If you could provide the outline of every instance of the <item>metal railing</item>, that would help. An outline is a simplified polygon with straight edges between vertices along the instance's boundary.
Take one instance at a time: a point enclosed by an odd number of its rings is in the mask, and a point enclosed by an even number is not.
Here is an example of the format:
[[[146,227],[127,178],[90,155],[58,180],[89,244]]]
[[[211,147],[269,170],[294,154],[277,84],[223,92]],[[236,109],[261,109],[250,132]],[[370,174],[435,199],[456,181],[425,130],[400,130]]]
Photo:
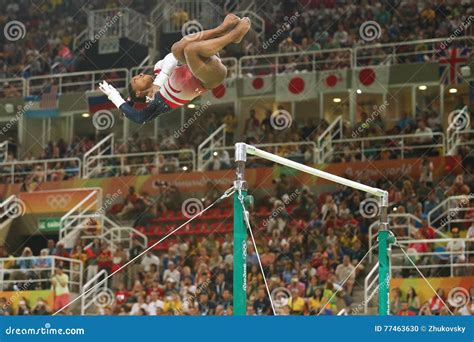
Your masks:
[[[313,72],[323,70],[344,69],[353,67],[353,54],[352,49],[343,48],[345,49],[335,49],[315,51],[303,51],[292,53],[281,53],[261,55],[244,56],[239,59],[239,76],[260,75],[279,74],[297,71],[302,71]]]
[[[55,271],[60,265],[63,269],[64,273],[68,275],[69,279],[69,291],[78,293],[82,287],[83,277],[83,265],[82,261],[76,259],[66,258],[58,256],[33,256],[31,257],[0,258],[0,291],[11,290],[15,290],[15,287],[20,288],[24,291],[42,289],[50,289],[51,285],[51,278]]]
[[[5,163],[8,159],[8,148],[9,144],[8,140],[6,140],[0,143],[0,163]]]
[[[445,134],[438,132],[433,133],[420,133],[401,135],[395,135],[349,139],[335,139],[337,140],[328,139],[326,143],[320,145],[320,150],[325,151],[321,156],[321,162],[337,161],[339,156],[352,159],[363,160],[372,160],[377,158],[382,151],[387,151],[392,154],[395,153],[396,157],[402,159],[416,157],[423,155],[429,156],[438,155],[445,155]],[[431,140],[431,142],[423,142],[419,140],[425,138]],[[330,161],[328,157],[332,157]]]
[[[107,177],[127,175],[141,175],[176,172],[181,171],[192,171],[196,170],[195,160],[196,154],[193,149],[176,150],[155,152],[147,152],[107,155],[92,157],[95,164],[94,171],[88,173],[88,178],[99,177]]]
[[[89,313],[94,314],[97,312],[94,310],[88,310],[92,308],[97,309],[97,307],[91,307],[93,304],[94,306],[98,303],[102,303],[101,296],[107,296],[107,301],[114,298],[110,298],[111,293],[108,287],[107,281],[103,280],[107,278],[108,274],[105,270],[101,270],[82,287],[80,293],[83,294],[81,298],[81,315],[83,316]],[[95,290],[90,291],[90,289],[100,282],[103,282],[94,289]]]
[[[226,66],[228,71],[227,74],[227,78],[232,79],[237,77],[238,75],[238,61],[236,58],[232,57],[228,57],[226,58],[222,58],[222,63]],[[146,65],[134,67],[130,69],[130,77],[133,77],[141,73],[143,73],[152,74],[154,70],[154,64],[152,65]],[[157,62],[156,60],[155,63]]]
[[[61,218],[60,221],[59,240],[63,243],[66,248],[73,248],[77,239],[82,231],[82,227],[90,227],[90,219],[87,215],[102,208],[102,188],[90,188],[91,192],[87,195]],[[99,215],[95,224],[99,227],[103,226],[103,215]],[[75,191],[71,189],[67,191]]]
[[[379,289],[379,283],[378,281],[379,277],[379,273],[378,271],[379,267],[379,263],[377,262],[370,271],[367,275],[364,280],[364,313],[368,315],[368,310],[370,302],[375,298],[377,299],[377,296],[375,296]]]
[[[374,44],[363,46],[353,48],[355,67],[367,65],[377,65],[388,60],[391,64],[412,63],[425,63],[428,61],[435,61],[438,57],[440,50],[440,45],[444,43],[445,49],[452,45],[456,47],[460,45],[467,46],[474,46],[473,42],[474,36],[452,37],[399,42],[386,44]]]
[[[406,213],[400,214],[393,213],[388,215],[388,222],[390,229],[396,236],[398,240],[403,240],[412,239],[413,237],[412,233],[417,232],[417,226],[421,226],[422,220],[415,216],[411,214]],[[369,227],[369,251],[377,239],[377,233],[379,228],[380,222],[375,220]],[[436,235],[442,238],[447,238],[448,236],[439,231],[435,230]],[[375,253],[369,253],[369,262],[372,262],[373,257]]]
[[[100,141],[84,154],[83,159],[83,178],[89,178],[97,172],[102,166],[97,158],[107,155],[112,155],[114,152],[114,135],[115,134],[111,133]]]
[[[82,165],[80,158],[60,158],[58,159],[30,160],[26,161],[19,161],[0,163],[0,179],[4,183],[18,183],[29,177],[33,178],[37,181],[42,182],[69,179],[76,177],[81,177]]]
[[[332,144],[336,139],[339,140],[343,138],[343,121],[342,116],[338,116],[326,129],[318,138],[317,142],[319,151],[319,161],[324,162],[328,156],[332,154],[333,150],[333,146]]]
[[[198,170],[202,171],[205,167],[206,161],[207,160],[211,159],[211,155],[216,147],[221,147],[226,146],[226,124],[222,124],[198,146],[197,152],[198,158]]]
[[[430,211],[427,216],[429,225],[437,228],[438,231],[448,231],[452,228],[452,224],[460,225],[472,223],[472,218],[465,218],[464,213],[472,210],[470,203],[474,198],[474,194],[472,193],[467,195],[451,196],[444,200]]]
[[[457,247],[462,245],[474,243],[474,238],[445,238],[441,239],[428,239],[406,240],[397,241],[402,246],[420,271],[425,274],[433,277],[442,275],[452,277],[470,273],[468,268],[474,267],[474,263],[470,262],[470,256],[474,255],[474,251],[469,248],[462,249]],[[403,276],[408,276],[403,272],[409,272],[418,277],[418,274],[411,263],[399,248],[393,248],[391,256],[391,269],[392,273],[399,273]],[[412,247],[417,244],[425,244],[428,248],[428,252],[419,252]]]
[[[26,81],[26,95],[38,95],[42,94],[46,86],[53,84],[58,85],[58,93],[63,94],[71,92],[79,92],[92,91],[98,88],[99,81],[106,80],[113,84],[117,88],[126,88],[129,80],[129,73],[127,69],[123,68],[116,69],[81,72],[76,72],[39,76],[33,76]]]

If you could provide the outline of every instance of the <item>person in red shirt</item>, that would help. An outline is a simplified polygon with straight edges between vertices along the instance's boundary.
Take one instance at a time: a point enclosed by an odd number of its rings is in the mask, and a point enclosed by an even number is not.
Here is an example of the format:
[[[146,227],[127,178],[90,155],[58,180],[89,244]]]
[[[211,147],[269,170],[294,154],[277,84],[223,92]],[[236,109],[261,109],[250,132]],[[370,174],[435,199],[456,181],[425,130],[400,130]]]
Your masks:
[[[130,293],[125,289],[124,283],[119,283],[117,287],[117,289],[115,293],[115,298],[116,304],[120,306],[126,303],[129,297],[130,297]]]
[[[101,247],[101,253],[99,254],[97,263],[99,270],[105,269],[108,273],[110,273],[112,268],[112,254],[106,243],[104,242]]]

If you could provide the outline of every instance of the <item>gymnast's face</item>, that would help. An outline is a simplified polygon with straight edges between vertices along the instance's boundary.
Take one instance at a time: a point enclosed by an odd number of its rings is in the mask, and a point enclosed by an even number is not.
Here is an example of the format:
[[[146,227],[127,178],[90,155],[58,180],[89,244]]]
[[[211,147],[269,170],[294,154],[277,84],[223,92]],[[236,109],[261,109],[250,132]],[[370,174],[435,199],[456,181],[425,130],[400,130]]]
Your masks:
[[[134,91],[135,91],[136,95],[140,97],[144,95],[142,94],[147,91],[153,84],[153,78],[152,76],[141,73],[141,74],[134,76],[131,81],[131,86]]]

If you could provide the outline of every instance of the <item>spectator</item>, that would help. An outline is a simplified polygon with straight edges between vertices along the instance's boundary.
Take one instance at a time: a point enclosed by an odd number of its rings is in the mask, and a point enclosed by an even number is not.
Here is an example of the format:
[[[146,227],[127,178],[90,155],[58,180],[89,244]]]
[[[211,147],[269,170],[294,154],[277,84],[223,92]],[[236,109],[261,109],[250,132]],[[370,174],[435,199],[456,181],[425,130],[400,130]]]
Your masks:
[[[54,310],[57,311],[62,309],[62,314],[67,314],[69,310],[67,306],[70,300],[69,283],[69,276],[63,272],[63,268],[60,266],[55,268],[53,277],[51,279],[52,286],[54,294]]]

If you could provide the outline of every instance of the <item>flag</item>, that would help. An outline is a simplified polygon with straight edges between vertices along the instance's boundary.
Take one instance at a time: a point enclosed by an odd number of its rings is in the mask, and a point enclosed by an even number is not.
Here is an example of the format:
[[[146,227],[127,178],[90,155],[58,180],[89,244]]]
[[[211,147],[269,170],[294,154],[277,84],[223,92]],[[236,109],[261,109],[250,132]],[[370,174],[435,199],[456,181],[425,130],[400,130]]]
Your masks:
[[[319,72],[319,81],[318,88],[323,92],[340,92],[347,91],[348,87],[347,80],[347,70],[328,70]]]
[[[209,101],[210,104],[216,104],[233,102],[236,100],[237,96],[236,83],[235,79],[228,79],[221,84],[215,88],[204,93],[201,99],[201,103],[206,103]]]
[[[316,81],[316,74],[311,72],[312,73],[303,73],[281,74],[277,75],[275,97],[277,101],[299,101],[313,99],[318,97],[318,87]]]
[[[390,66],[378,66],[376,67],[371,67],[357,68],[355,71],[355,76],[353,80],[353,88],[359,89],[364,93],[384,93],[388,91]]]
[[[440,51],[440,56],[438,61],[440,68],[441,83],[446,84],[459,84],[462,80],[462,76],[460,70],[461,66],[466,65],[468,61],[470,52],[468,48],[450,48],[448,49],[444,49]]]
[[[49,89],[40,95],[34,95],[25,97],[24,112],[26,116],[31,118],[35,117],[39,118],[52,117],[56,117],[59,115],[58,98],[58,85],[51,85]]]
[[[89,91],[87,91],[86,94],[88,105],[89,114],[90,113],[92,114],[100,110],[108,110],[115,109],[115,105],[108,99],[108,97],[101,92]]]
[[[266,76],[244,77],[243,79],[242,96],[270,95],[274,95],[274,77],[270,75]]]

